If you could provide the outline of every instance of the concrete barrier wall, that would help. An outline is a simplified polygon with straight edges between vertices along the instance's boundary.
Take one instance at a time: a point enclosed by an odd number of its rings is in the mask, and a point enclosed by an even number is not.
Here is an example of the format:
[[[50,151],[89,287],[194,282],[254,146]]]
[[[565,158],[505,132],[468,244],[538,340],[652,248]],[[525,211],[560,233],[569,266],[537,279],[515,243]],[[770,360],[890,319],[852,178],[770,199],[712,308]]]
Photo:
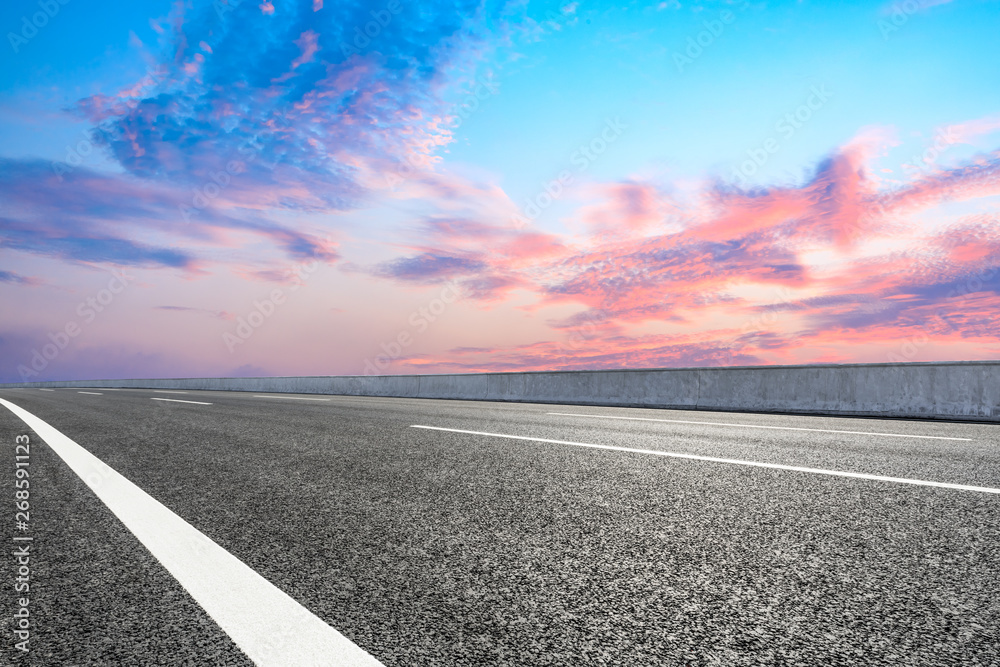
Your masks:
[[[949,418],[1000,422],[1000,361],[966,362],[746,367],[424,375],[96,380],[6,384],[1,387],[81,387],[214,390],[529,402],[715,410],[898,417]]]

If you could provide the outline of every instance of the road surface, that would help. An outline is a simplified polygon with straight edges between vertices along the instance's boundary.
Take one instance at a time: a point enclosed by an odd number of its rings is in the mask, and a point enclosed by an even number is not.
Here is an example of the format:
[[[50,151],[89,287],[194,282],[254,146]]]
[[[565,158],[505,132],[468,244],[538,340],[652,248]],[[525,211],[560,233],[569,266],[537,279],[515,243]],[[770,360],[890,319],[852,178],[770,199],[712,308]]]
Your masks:
[[[0,389],[4,492],[15,495],[15,437],[30,439],[30,520],[19,531],[13,502],[4,510],[9,553],[30,543],[29,653],[16,649],[18,559],[4,558],[3,654],[15,664],[154,664],[623,665],[1000,665],[1000,425],[363,397],[90,389]]]

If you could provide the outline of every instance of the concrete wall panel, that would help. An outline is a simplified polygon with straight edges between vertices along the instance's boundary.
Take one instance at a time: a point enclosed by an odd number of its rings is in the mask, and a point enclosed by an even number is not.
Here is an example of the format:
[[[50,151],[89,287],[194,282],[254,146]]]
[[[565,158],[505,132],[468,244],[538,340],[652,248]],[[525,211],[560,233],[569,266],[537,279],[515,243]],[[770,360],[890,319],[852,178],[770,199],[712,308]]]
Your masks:
[[[73,387],[222,390],[267,393],[293,393],[511,401],[574,404],[640,406],[719,410],[900,417],[953,418],[1000,422],[1000,361],[973,362],[833,365],[508,373],[389,376],[333,376],[254,378],[216,378],[97,380],[6,384],[0,387]]]

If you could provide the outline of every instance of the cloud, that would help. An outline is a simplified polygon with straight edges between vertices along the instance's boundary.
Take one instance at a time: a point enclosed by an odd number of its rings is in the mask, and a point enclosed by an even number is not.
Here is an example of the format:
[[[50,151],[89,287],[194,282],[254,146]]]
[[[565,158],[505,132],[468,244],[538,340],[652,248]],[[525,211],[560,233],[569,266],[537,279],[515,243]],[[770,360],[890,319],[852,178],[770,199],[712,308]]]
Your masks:
[[[979,156],[968,163],[921,177],[892,189],[880,188],[868,169],[870,161],[895,141],[892,133],[868,127],[820,162],[802,184],[744,190],[723,183],[684,193],[637,179],[594,185],[592,198],[567,217],[587,232],[573,240],[489,221],[489,213],[471,211],[467,216],[427,217],[413,229],[419,241],[407,246],[420,252],[382,263],[371,272],[390,280],[426,282],[458,277],[465,297],[499,306],[517,289],[534,295],[536,301],[525,310],[576,305],[583,309],[547,320],[556,342],[583,333],[634,347],[649,339],[635,335],[636,328],[656,322],[698,331],[700,322],[722,318],[743,323],[738,331],[722,339],[701,339],[688,357],[672,347],[670,353],[590,355],[582,364],[612,364],[632,358],[658,363],[715,359],[719,363],[757,363],[762,360],[798,362],[797,354],[835,361],[833,332],[887,331],[894,326],[904,331],[929,310],[951,313],[965,307],[947,296],[958,277],[998,263],[992,234],[997,221],[979,216],[957,223],[935,236],[914,237],[912,250],[873,254],[867,249],[899,232],[904,217],[924,211],[956,196],[971,200],[994,192],[993,156]],[[481,353],[502,368],[537,362],[524,349]],[[832,254],[830,264],[818,267],[808,257],[819,249]],[[436,368],[442,358],[415,357],[406,363]],[[781,292],[810,295],[775,303],[768,296]],[[962,325],[981,337],[983,329],[966,321]]]
[[[448,356],[429,356],[402,358],[396,361],[400,371],[426,372],[429,368],[442,372],[463,372],[564,370],[677,367],[732,365],[759,365],[767,362],[742,343],[733,341],[720,331],[700,338],[684,335],[606,336],[591,335],[579,336],[563,341],[543,341],[512,347],[476,347],[454,348],[448,351]]]
[[[100,263],[155,268],[174,268],[196,273],[203,271],[213,246],[226,247],[232,243],[230,232],[237,231],[259,236],[278,246],[292,259],[334,262],[340,257],[332,240],[276,223],[259,214],[255,209],[205,207],[185,222],[182,207],[191,205],[190,192],[166,183],[154,183],[126,174],[103,174],[81,167],[62,175],[56,174],[50,163],[38,160],[19,160],[0,158],[0,196],[5,200],[7,216],[0,218],[0,246],[73,262]],[[179,238],[179,242],[163,241]]]
[[[214,310],[201,308],[170,305],[154,306],[154,310],[163,310],[175,312],[187,312],[207,314],[218,319],[229,320],[235,319],[235,314],[222,310]]]
[[[416,256],[401,258],[384,263],[375,268],[375,275],[406,281],[421,282],[437,282],[460,275],[466,275],[483,269],[486,265],[479,261],[455,256],[441,255],[427,253]]]
[[[161,37],[147,75],[112,94],[95,94],[79,100],[72,110],[95,124],[89,136],[122,170],[100,173],[86,167],[19,159],[0,159],[0,197],[7,203],[0,225],[1,247],[83,263],[104,263],[181,270],[195,275],[227,259],[215,250],[246,242],[248,234],[262,236],[294,260],[336,262],[340,256],[329,235],[274,221],[283,213],[334,215],[363,206],[374,191],[390,191],[383,176],[397,165],[424,164],[406,177],[415,194],[429,193],[443,201],[482,193],[466,180],[435,173],[436,152],[452,140],[453,98],[479,74],[477,67],[523,16],[523,7],[502,4],[485,7],[469,1],[405,5],[376,22],[377,35],[362,38],[373,19],[369,5],[306,3],[276,4],[265,13],[253,3],[237,0],[193,6],[177,3],[168,19],[155,24]],[[384,268],[405,280],[435,270],[416,259]],[[236,267],[243,276],[272,276],[285,268],[260,257],[258,267]],[[531,252],[526,241],[518,251]]]
[[[598,196],[598,203],[582,208],[578,213],[590,234],[605,237],[617,237],[641,235],[662,224],[669,214],[677,211],[677,206],[655,187],[650,184],[632,180],[614,183],[598,187],[594,190]]]
[[[946,201],[966,201],[1000,194],[1000,150],[979,155],[964,164],[923,176],[917,180],[893,191],[882,194],[873,202],[881,212],[899,214],[919,209],[926,209]]]
[[[9,382],[79,379],[107,379],[194,376],[205,371],[195,361],[157,352],[151,352],[132,342],[108,341],[90,341],[79,338],[50,358],[42,355],[41,351],[46,344],[51,344],[50,332],[42,329],[8,329],[0,330],[0,383]]]
[[[244,180],[266,189],[283,188],[283,196],[275,206],[349,208],[364,194],[360,172],[368,162],[403,162],[412,155],[427,156],[451,141],[449,95],[474,77],[476,62],[517,22],[517,5],[482,5],[468,1],[403,4],[399,14],[379,8],[380,21],[375,21],[369,4],[336,3],[319,11],[309,3],[282,4],[269,15],[248,2],[210,3],[195,8],[178,5],[173,18],[173,31],[165,36],[156,76],[111,96],[96,95],[80,100],[77,110],[98,124],[97,139],[130,174],[146,178],[193,182],[205,181],[231,161],[245,162]],[[303,184],[297,191],[289,186],[291,181]]]
[[[875,191],[874,184],[865,176],[864,151],[848,146],[821,161],[808,181],[799,186],[777,187],[765,189],[743,190],[725,185],[717,186],[710,203],[712,214],[703,223],[692,229],[694,235],[714,242],[762,233],[773,233],[787,238],[806,237],[831,242],[842,248],[849,248],[858,240],[874,231],[876,220],[865,215]]]
[[[253,364],[244,364],[228,372],[223,374],[223,377],[232,377],[236,378],[247,377],[272,377],[275,375],[264,368]]]
[[[802,183],[747,190],[720,183],[685,192],[634,179],[592,186],[593,197],[565,218],[587,232],[571,240],[531,230],[514,230],[473,216],[428,218],[415,229],[420,253],[381,264],[377,275],[394,279],[431,280],[446,274],[459,275],[467,297],[502,303],[515,288],[533,294],[537,302],[526,309],[578,306],[582,309],[547,320],[554,340],[518,346],[480,349],[455,351],[456,360],[438,356],[415,356],[403,362],[412,368],[472,370],[698,363],[741,364],[843,359],[841,340],[872,334],[866,348],[908,331],[921,336],[927,322],[935,322],[943,342],[997,338],[985,325],[998,297],[995,286],[1000,268],[1000,222],[992,214],[971,214],[930,235],[905,220],[948,202],[973,201],[999,193],[996,153],[978,155],[965,163],[886,188],[870,175],[870,162],[895,141],[891,133],[867,129],[820,161]],[[600,340],[602,352],[572,349],[572,361],[563,360],[568,342],[579,338]],[[703,333],[651,336],[639,332],[651,322]],[[904,231],[911,236],[909,247],[872,252]],[[741,324],[726,334],[700,324],[722,320]],[[811,258],[819,251],[828,258],[821,265]],[[791,295],[777,302],[771,296],[780,293]],[[958,289],[970,280],[980,286]]]
[[[978,139],[1000,131],[1000,115],[993,115],[946,126],[940,129],[940,133],[951,143],[964,143],[976,146]]]
[[[18,273],[4,270],[0,270],[0,283],[8,283],[27,286],[35,286],[43,284],[39,279],[32,277],[22,275]]]
[[[123,238],[62,235],[58,237],[49,236],[16,226],[9,221],[0,219],[0,247],[29,252],[83,263],[105,263],[117,265],[144,267],[162,267],[188,269],[197,268],[193,257],[186,253],[171,249],[145,246]]]

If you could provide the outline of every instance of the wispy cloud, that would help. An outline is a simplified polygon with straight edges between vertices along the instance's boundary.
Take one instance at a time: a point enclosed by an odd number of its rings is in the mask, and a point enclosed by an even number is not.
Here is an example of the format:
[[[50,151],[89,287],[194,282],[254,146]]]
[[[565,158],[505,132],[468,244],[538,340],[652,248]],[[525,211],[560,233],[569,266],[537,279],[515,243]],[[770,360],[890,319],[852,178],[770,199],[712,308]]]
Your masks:
[[[7,283],[26,286],[35,286],[43,284],[42,281],[36,278],[22,275],[16,272],[0,270],[0,283]]]
[[[161,310],[177,312],[186,312],[204,314],[208,315],[212,317],[224,320],[233,320],[236,316],[232,313],[222,310],[214,310],[202,308],[171,305],[163,305],[153,307],[157,310]]]

